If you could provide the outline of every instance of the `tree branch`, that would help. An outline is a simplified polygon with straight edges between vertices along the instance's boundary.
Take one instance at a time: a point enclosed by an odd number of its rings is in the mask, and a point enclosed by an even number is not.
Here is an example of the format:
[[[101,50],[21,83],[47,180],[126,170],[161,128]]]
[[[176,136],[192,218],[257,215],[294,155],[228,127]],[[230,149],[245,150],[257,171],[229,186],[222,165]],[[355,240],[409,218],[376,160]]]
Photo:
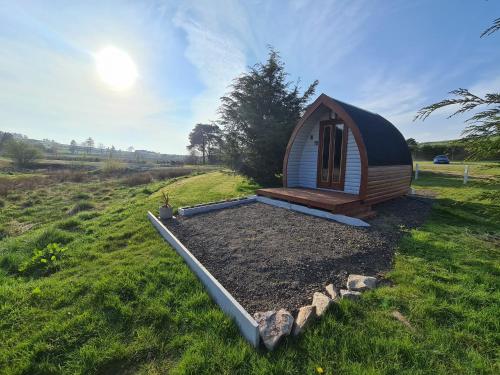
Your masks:
[[[491,35],[497,31],[500,30],[500,18],[496,18],[498,19],[494,20],[493,25],[488,28],[481,34],[480,38]]]

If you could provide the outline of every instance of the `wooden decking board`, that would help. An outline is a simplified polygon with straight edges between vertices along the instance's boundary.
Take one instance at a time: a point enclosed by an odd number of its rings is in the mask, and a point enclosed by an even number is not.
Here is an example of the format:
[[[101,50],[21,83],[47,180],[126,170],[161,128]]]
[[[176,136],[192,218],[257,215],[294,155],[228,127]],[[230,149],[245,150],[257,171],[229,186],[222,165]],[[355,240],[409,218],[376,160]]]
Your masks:
[[[348,215],[351,212],[359,212],[361,207],[363,205],[358,195],[316,189],[298,188],[266,188],[257,190],[257,194],[271,198],[279,199],[312,207],[324,209],[336,213],[340,213]]]

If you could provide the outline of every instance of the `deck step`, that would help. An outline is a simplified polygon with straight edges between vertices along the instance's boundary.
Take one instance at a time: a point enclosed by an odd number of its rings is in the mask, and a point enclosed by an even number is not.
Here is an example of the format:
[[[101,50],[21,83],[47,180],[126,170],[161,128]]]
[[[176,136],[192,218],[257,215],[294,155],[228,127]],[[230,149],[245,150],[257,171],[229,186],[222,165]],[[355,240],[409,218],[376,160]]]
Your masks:
[[[331,212],[336,213],[343,214],[349,216],[358,217],[356,216],[361,215],[371,211],[371,205],[363,204],[358,204],[354,205],[344,206],[335,207],[335,209]]]
[[[369,211],[357,214],[354,215],[355,218],[362,219],[362,220],[374,218],[377,214],[376,211],[373,210],[369,210]]]

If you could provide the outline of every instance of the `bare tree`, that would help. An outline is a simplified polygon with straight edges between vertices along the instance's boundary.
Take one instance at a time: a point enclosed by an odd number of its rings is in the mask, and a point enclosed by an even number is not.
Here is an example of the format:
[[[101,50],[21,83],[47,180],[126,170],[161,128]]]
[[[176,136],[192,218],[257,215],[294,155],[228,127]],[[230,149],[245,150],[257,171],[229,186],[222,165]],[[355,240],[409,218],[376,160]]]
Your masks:
[[[103,143],[99,143],[98,146],[99,149],[101,154],[103,154],[106,147],[105,146]]]
[[[86,148],[87,154],[91,153],[92,149],[94,148],[95,144],[94,139],[93,141],[92,137],[89,137],[84,143]]]

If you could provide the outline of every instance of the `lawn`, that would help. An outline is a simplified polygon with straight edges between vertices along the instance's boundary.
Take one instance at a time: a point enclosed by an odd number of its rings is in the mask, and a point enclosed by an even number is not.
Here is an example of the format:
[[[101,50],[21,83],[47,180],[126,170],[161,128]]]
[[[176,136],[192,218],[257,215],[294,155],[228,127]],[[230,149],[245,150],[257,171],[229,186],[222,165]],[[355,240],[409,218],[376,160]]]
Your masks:
[[[146,218],[147,210],[157,210],[161,190],[168,191],[175,207],[251,194],[256,187],[243,178],[228,172],[214,172],[131,187],[114,180],[53,184],[8,194],[0,200],[0,372],[8,374],[171,373],[210,374],[313,374],[322,371],[326,374],[433,373],[498,373],[500,297],[499,289],[500,201],[500,167],[499,163],[479,165],[480,170],[465,187],[459,175],[424,170],[414,187],[418,190],[431,190],[437,194],[436,203],[428,222],[421,229],[408,231],[398,248],[393,271],[386,276],[395,284],[364,294],[360,302],[343,301],[299,338],[287,340],[274,352],[257,351],[247,344],[232,321],[212,302],[200,283],[178,256],[156,233]],[[53,242],[66,249],[48,271],[19,271],[31,260],[34,249],[42,249]],[[400,311],[411,323],[411,329],[390,316],[394,310]]]

